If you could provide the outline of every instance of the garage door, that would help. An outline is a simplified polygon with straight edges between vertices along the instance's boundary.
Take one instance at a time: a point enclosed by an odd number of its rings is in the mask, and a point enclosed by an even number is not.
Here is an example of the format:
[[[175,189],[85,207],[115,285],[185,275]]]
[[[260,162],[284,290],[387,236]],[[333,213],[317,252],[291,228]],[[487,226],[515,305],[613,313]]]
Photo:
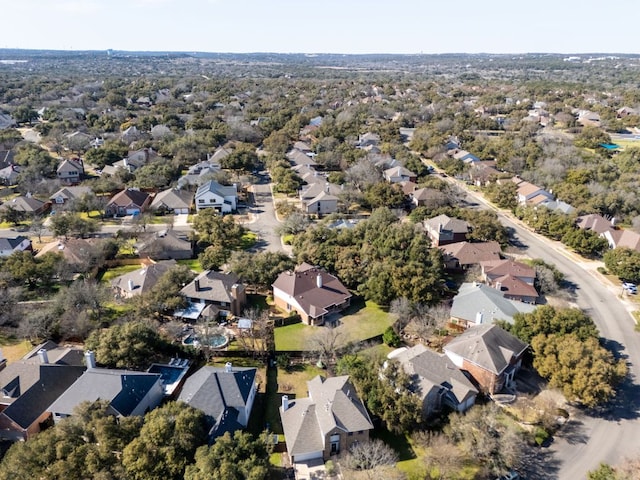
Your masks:
[[[320,458],[322,458],[323,451],[316,451],[318,452],[313,452],[295,455],[293,459],[291,460],[295,463],[302,462],[315,459]]]

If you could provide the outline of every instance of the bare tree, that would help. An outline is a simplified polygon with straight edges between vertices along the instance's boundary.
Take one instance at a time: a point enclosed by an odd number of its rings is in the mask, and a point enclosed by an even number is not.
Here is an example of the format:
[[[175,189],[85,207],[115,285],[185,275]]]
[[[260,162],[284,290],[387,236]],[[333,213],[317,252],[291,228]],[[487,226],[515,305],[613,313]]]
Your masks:
[[[346,337],[340,329],[326,326],[324,327],[320,327],[309,340],[308,346],[309,350],[317,353],[319,358],[319,362],[323,362],[325,361],[331,364],[336,363],[338,351],[348,343]]]
[[[353,478],[357,476],[359,471],[361,477],[368,479],[381,478],[404,478],[400,476],[389,477],[398,459],[397,453],[389,446],[380,440],[375,439],[369,442],[354,444],[349,452],[344,455],[340,465],[350,473],[349,478]]]
[[[377,183],[382,180],[382,174],[372,163],[372,162],[365,158],[360,160],[352,166],[346,171],[346,180],[350,183],[357,189],[361,191],[365,190],[369,186]]]
[[[464,453],[444,435],[438,433],[425,431],[417,433],[414,437],[415,442],[424,447],[425,451],[423,459],[427,468],[432,472],[437,469],[439,480],[451,478],[461,469],[465,461]]]

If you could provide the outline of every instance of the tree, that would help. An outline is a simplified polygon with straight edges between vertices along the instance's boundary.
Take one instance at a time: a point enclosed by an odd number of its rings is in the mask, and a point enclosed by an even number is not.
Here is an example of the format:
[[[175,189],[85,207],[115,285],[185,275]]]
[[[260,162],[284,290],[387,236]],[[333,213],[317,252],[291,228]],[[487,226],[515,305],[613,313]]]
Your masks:
[[[69,287],[60,289],[53,300],[53,313],[58,320],[59,328],[59,334],[66,338],[83,339],[101,322],[106,309],[107,302],[113,298],[111,294],[105,286],[88,279],[79,279],[72,283]]]
[[[620,477],[616,474],[616,472],[609,464],[601,463],[598,468],[587,473],[587,480],[619,480]]]
[[[308,348],[309,350],[317,353],[319,358],[318,362],[326,362],[332,364],[337,360],[338,354],[342,348],[346,346],[348,339],[346,339],[342,330],[334,327],[325,326],[317,330],[308,340]]]
[[[610,247],[607,240],[591,230],[576,228],[568,231],[562,238],[562,242],[573,249],[579,254],[590,257],[599,256]]]
[[[247,172],[254,170],[258,164],[258,158],[255,149],[252,145],[247,144],[238,147],[230,154],[222,159],[220,163],[222,168]]]
[[[37,258],[29,251],[19,251],[12,254],[4,259],[0,259],[0,269],[9,275],[14,285],[22,285],[26,283],[28,287],[32,289],[39,285],[42,286],[50,284],[58,268],[63,261],[62,257],[56,253],[50,252]]]
[[[502,183],[493,182],[485,187],[484,191],[488,199],[499,207],[505,209],[514,210],[517,205],[517,186],[513,181],[500,182]]]
[[[531,343],[532,339],[538,335],[565,335],[572,334],[576,335],[579,340],[583,341],[592,338],[598,339],[598,330],[595,324],[591,318],[581,310],[576,308],[558,308],[548,305],[541,305],[530,313],[517,313],[514,317],[514,322],[510,329],[511,333],[527,343]]]
[[[205,443],[207,434],[205,416],[203,412],[182,402],[171,402],[147,414],[139,436],[132,440],[123,450],[122,463],[126,470],[128,477],[133,480],[183,480],[186,467],[192,463],[195,455],[196,449]]]
[[[640,252],[626,247],[619,247],[605,252],[603,257],[605,266],[609,271],[623,280],[636,283],[640,282]]]
[[[383,343],[391,347],[398,348],[402,343],[401,339],[394,329],[390,326],[384,331],[382,341],[383,339]]]
[[[157,330],[139,321],[133,321],[119,325],[114,325],[106,329],[96,330],[90,334],[85,343],[86,348],[95,352],[97,362],[111,368],[145,369],[152,362],[173,354],[175,349],[171,342],[163,337]]]
[[[256,253],[245,252],[233,252],[229,265],[230,270],[237,274],[244,282],[257,288],[269,288],[275,281],[280,273],[293,270],[296,264],[294,260],[284,253],[280,252],[265,251]]]
[[[351,448],[342,458],[341,465],[348,471],[350,471],[350,478],[357,472],[363,472],[366,479],[385,478],[389,478],[388,474],[392,472],[398,459],[397,453],[389,446],[380,440],[376,439],[368,442],[354,444]]]
[[[572,333],[567,335],[538,335],[532,339],[531,344],[535,355],[533,365],[540,375],[548,379],[550,386],[561,388],[566,398],[572,401],[577,401],[588,407],[593,407],[605,403],[615,396],[615,387],[625,376],[627,372],[626,364],[623,359],[616,361],[611,353],[599,344],[598,339],[592,337],[582,341],[576,334]]]
[[[575,146],[583,148],[595,149],[601,144],[607,144],[611,143],[611,137],[599,128],[594,126],[584,126],[573,142]]]
[[[59,236],[63,236],[67,238],[70,236],[75,236],[83,238],[87,235],[95,232],[100,228],[95,220],[85,219],[74,213],[68,212],[60,212],[50,218],[50,223],[49,227],[54,235]]]
[[[14,224],[14,226],[18,226],[20,223],[26,219],[26,212],[17,209],[10,204],[6,204],[8,205],[4,205],[2,209],[0,209],[0,219],[1,221]]]
[[[365,198],[369,206],[373,209],[381,207],[385,207],[392,208],[401,206],[405,199],[404,193],[398,185],[385,182],[378,182],[378,183],[368,186],[364,193]]]
[[[311,224],[311,219],[310,221],[309,216],[301,212],[293,212],[291,215],[287,216],[285,220],[278,226],[276,230],[279,235],[294,235],[307,230]]]
[[[232,436],[228,431],[210,446],[202,446],[196,451],[194,464],[187,466],[184,477],[185,480],[206,480],[213,479],[238,480],[265,480],[269,478],[270,469],[268,441],[266,433],[255,440],[249,433],[236,430]]]
[[[185,307],[187,302],[184,296],[180,295],[180,292],[183,287],[192,281],[195,275],[187,266],[181,265],[176,265],[165,272],[148,292],[140,296],[136,305],[136,309],[142,316],[151,316],[159,314],[168,314],[177,309]]]

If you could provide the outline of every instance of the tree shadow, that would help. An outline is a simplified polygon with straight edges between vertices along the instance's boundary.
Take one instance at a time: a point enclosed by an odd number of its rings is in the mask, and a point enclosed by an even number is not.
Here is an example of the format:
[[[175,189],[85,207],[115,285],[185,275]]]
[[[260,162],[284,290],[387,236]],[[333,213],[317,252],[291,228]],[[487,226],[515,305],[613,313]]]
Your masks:
[[[555,458],[552,451],[541,448],[530,448],[525,451],[521,466],[518,470],[522,474],[522,478],[530,480],[548,480],[558,478],[558,474],[561,462],[559,459]]]
[[[580,420],[576,418],[572,418],[562,426],[555,436],[557,438],[563,438],[569,445],[585,444],[589,441],[589,436],[586,432],[584,423]]]

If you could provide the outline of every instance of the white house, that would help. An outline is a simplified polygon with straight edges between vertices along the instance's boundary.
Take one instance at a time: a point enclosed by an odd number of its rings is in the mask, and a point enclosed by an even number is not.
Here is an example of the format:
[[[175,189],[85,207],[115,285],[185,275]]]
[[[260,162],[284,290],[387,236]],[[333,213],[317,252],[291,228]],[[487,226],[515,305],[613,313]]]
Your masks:
[[[5,257],[9,256],[13,253],[18,251],[31,250],[32,246],[31,241],[27,238],[23,236],[19,236],[14,238],[0,238],[0,257]]]
[[[197,211],[207,208],[213,208],[222,213],[231,213],[237,209],[237,189],[235,185],[229,186],[223,186],[212,179],[198,188],[195,195],[195,203]]]

